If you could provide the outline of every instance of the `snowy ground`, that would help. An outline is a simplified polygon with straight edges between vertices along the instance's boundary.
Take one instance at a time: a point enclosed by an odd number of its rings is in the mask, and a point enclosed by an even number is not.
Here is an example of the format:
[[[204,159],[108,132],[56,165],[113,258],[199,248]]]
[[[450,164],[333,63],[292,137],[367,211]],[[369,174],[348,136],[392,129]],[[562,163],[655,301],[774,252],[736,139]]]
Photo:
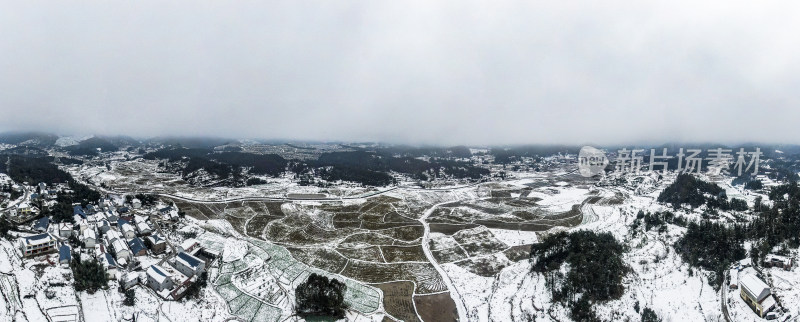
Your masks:
[[[231,286],[218,285],[206,287],[200,301],[164,302],[143,285],[135,287],[137,302],[135,307],[124,307],[116,282],[111,282],[109,289],[91,294],[74,292],[71,286],[53,286],[68,276],[69,269],[48,263],[43,259],[22,261],[16,246],[3,239],[0,244],[0,321],[76,321],[76,315],[86,321],[116,321],[132,315],[140,321],[221,321],[246,315],[237,310],[246,305],[254,305],[282,319],[291,319],[292,288],[310,272],[319,272],[295,261],[284,247],[267,243],[255,248],[253,241],[237,233],[229,222],[221,220],[192,221],[165,237],[177,246],[187,234],[194,233],[202,245],[224,253],[220,265],[210,268],[209,284],[226,274]],[[476,202],[487,199],[493,189],[526,189],[526,198],[537,199],[536,204],[549,212],[557,213],[569,211],[578,203],[584,216],[582,224],[571,229],[586,229],[610,233],[631,247],[623,257],[632,270],[624,280],[626,291],[620,299],[597,305],[594,309],[600,317],[608,321],[640,320],[635,306],[651,308],[666,321],[723,321],[721,294],[707,284],[708,273],[686,266],[671,247],[684,229],[670,225],[665,233],[650,232],[632,235],[628,228],[639,209],[651,212],[671,210],[655,202],[660,188],[674,180],[674,175],[666,175],[661,183],[651,177],[641,177],[641,183],[623,187],[597,187],[577,180],[565,173],[514,173],[515,180],[461,188],[423,189],[404,187],[385,192],[385,196],[401,199],[411,209],[422,211],[432,205],[460,201]],[[464,303],[469,321],[569,321],[568,309],[553,303],[541,275],[532,273],[529,261],[510,262],[503,252],[482,255],[506,266],[493,276],[480,276],[454,261],[440,264]],[[345,186],[326,189],[296,186],[289,178],[270,178],[265,185],[240,188],[198,188],[190,186],[172,174],[159,173],[154,161],[112,161],[112,171],[103,166],[73,166],[68,170],[82,180],[133,191],[148,188],[189,198],[211,200],[254,196],[283,198],[288,193],[323,193],[330,196],[361,196],[378,190]],[[789,271],[767,269],[775,294],[794,317],[800,315],[800,268]],[[494,229],[488,229],[492,236],[508,247],[535,244],[548,233]],[[738,296],[738,290],[726,293],[729,311],[733,321],[752,321],[758,319]],[[372,298],[362,304],[370,308],[364,315],[352,310],[347,317],[351,320],[380,320],[383,316],[383,303],[375,304]],[[732,186],[729,179],[717,182],[730,196],[745,199],[751,206],[760,194]],[[320,201],[303,201],[284,205],[284,213],[305,212],[312,218]],[[437,250],[461,247],[452,237],[441,233],[431,233],[432,247]],[[226,289],[252,297],[236,308],[232,308]],[[678,210],[689,219],[699,219],[704,207],[693,210]],[[355,287],[364,287],[366,293],[379,291],[353,280],[347,280]],[[590,203],[584,201],[593,196],[603,198],[604,202]],[[607,201],[618,196],[624,196],[621,205]],[[721,213],[719,221],[729,220],[735,214]],[[345,205],[364,203],[364,199],[343,201]],[[48,300],[46,291],[53,291],[57,297]],[[152,259],[142,263],[145,268],[158,260]],[[514,191],[512,198],[520,197],[520,191]],[[136,171],[142,171],[142,175],[130,175]],[[569,229],[561,227],[551,231]],[[327,272],[338,277],[337,272]]]
[[[598,315],[605,320],[640,320],[640,315],[634,309],[637,302],[640,307],[649,307],[666,321],[724,321],[720,299],[722,294],[716,291],[707,283],[708,273],[696,269],[690,274],[690,269],[679,257],[671,246],[683,232],[683,228],[671,225],[666,233],[660,234],[653,231],[632,238],[627,229],[640,208],[650,212],[670,210],[654,201],[660,189],[640,190],[638,194],[631,190],[620,191],[629,197],[620,205],[585,205],[583,210],[592,214],[595,218],[574,229],[588,229],[611,233],[632,247],[625,255],[625,260],[632,270],[625,280],[626,291],[620,299],[597,305],[595,309]],[[478,276],[454,264],[443,264],[443,268],[451,278],[464,300],[471,321],[558,321],[569,320],[567,310],[551,302],[543,280],[539,275],[530,273],[531,266],[527,261],[522,261],[509,266],[493,277]],[[800,303],[800,276],[796,269],[789,272],[778,269],[769,269],[775,286],[774,290],[785,303]],[[555,187],[548,187],[547,191],[558,190],[559,194],[545,194],[536,189],[529,195],[544,199],[539,204],[554,206],[570,204],[574,198],[586,195],[587,190],[562,185]],[[491,229],[493,235],[508,245],[521,245],[536,241],[536,234]],[[757,194],[742,191],[726,182],[719,182],[732,195],[747,200],[751,205]],[[735,321],[751,321],[755,315],[745,306],[746,310],[737,315],[740,319]],[[699,218],[700,209],[692,213],[682,213],[691,218]]]

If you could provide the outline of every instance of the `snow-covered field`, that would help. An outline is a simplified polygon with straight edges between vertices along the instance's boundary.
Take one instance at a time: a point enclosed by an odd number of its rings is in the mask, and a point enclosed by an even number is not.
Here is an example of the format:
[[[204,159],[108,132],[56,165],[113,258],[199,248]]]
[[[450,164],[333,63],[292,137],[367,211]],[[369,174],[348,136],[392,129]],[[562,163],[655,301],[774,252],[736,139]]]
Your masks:
[[[590,230],[609,233],[630,247],[623,258],[632,271],[624,278],[625,291],[621,298],[593,305],[598,316],[607,321],[639,321],[640,315],[636,308],[650,308],[666,321],[724,321],[723,297],[733,321],[752,321],[758,319],[738,296],[738,291],[722,293],[708,285],[709,272],[689,268],[680,258],[672,246],[685,229],[670,224],[666,232],[645,232],[633,235],[629,228],[639,210],[652,212],[671,210],[655,201],[659,191],[676,177],[667,174],[661,182],[651,177],[639,178],[641,183],[618,187],[596,186],[574,180],[565,173],[514,173],[515,179],[479,185],[455,185],[433,189],[421,189],[408,186],[393,189],[344,186],[329,188],[299,186],[289,177],[266,178],[267,184],[237,188],[208,188],[192,187],[175,175],[159,172],[156,161],[138,160],[114,160],[110,170],[103,165],[68,166],[72,174],[84,181],[125,191],[163,192],[185,198],[210,201],[248,197],[284,198],[288,194],[321,193],[331,197],[358,197],[340,202],[340,206],[356,206],[366,203],[366,196],[386,190],[381,196],[401,199],[415,225],[426,220],[422,213],[434,205],[465,204],[491,207],[501,213],[492,219],[509,219],[509,204],[490,202],[492,189],[513,191],[510,197],[536,205],[537,210],[553,214],[573,212],[579,204],[582,217],[571,226],[559,226],[546,231],[526,231],[480,227],[461,230],[457,233],[427,232],[431,250],[450,259],[437,264],[452,282],[452,290],[462,301],[469,321],[569,321],[569,309],[551,299],[543,277],[531,271],[529,260],[511,260],[506,251],[537,243],[550,233],[567,230]],[[293,289],[313,271],[347,281],[351,290],[346,297],[353,307],[347,319],[367,321],[389,319],[383,302],[384,294],[376,286],[339,275],[352,263],[349,258],[340,271],[328,272],[295,259],[287,249],[291,246],[254,239],[237,231],[229,221],[218,219],[201,221],[187,218],[179,228],[163,237],[172,244],[179,245],[186,235],[194,235],[201,246],[222,254],[222,258],[209,268],[209,283],[198,300],[165,301],[144,285],[135,286],[136,304],[133,308],[122,305],[124,295],[117,291],[117,281],[111,281],[108,289],[91,294],[74,291],[69,281],[70,269],[39,259],[23,259],[15,244],[0,239],[0,321],[117,321],[133,317],[138,321],[159,321],[292,320]],[[790,270],[766,269],[775,294],[794,317],[800,315],[800,268]],[[319,210],[324,201],[285,202],[280,209],[288,216],[311,218],[309,222],[326,229],[333,229],[331,214]],[[456,242],[457,238],[472,238],[487,235],[506,247],[500,251],[466,255],[465,243]],[[716,182],[732,197],[742,198],[752,205],[759,194],[732,186],[729,179]],[[478,272],[464,263],[477,258],[495,263],[484,266],[491,274]],[[699,209],[676,211],[690,219],[699,219],[704,209],[702,205]],[[163,257],[143,258],[142,269],[158,263]],[[729,220],[735,214],[720,212],[720,221]]]

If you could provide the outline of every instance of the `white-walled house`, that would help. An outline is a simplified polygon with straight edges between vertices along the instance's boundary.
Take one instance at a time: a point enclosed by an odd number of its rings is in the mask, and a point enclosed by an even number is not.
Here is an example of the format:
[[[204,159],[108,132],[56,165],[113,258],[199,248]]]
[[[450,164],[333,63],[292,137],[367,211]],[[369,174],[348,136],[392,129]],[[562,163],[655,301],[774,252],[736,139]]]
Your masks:
[[[122,239],[122,235],[117,231],[114,229],[109,229],[105,234],[105,238],[109,245],[111,245],[111,243],[118,239]]]
[[[157,292],[161,291],[165,289],[172,289],[173,287],[172,275],[160,266],[155,264],[146,269],[147,280],[147,284],[149,287]]]
[[[120,239],[115,239],[109,246],[113,251],[116,256],[117,261],[122,265],[128,261],[131,257],[131,254],[127,246],[127,243]]]
[[[73,236],[74,229],[73,231],[73,225],[70,223],[60,223],[56,226],[58,226],[58,232],[60,237],[64,238],[68,238],[72,236]]]
[[[41,254],[53,252],[56,248],[56,241],[48,232],[43,234],[36,235],[20,238],[20,247],[24,256],[26,257],[35,256]]]
[[[134,228],[130,223],[126,222],[120,220],[120,224],[119,228],[123,235],[126,239],[131,239],[137,236]]]
[[[205,267],[205,262],[202,260],[185,252],[181,252],[176,256],[175,261],[175,268],[180,272],[188,277],[194,276],[203,272]]]
[[[140,282],[140,273],[138,272],[129,272],[122,275],[120,281],[120,285],[126,290],[127,290],[133,287]]]
[[[139,233],[139,234],[144,236],[148,235],[152,233],[152,230],[148,223],[144,221],[138,222],[137,220],[136,226]]]
[[[81,235],[81,240],[86,248],[93,248],[95,245],[97,241],[96,234],[94,230],[95,229],[90,228],[84,230],[82,236]]]
[[[179,245],[177,250],[179,253],[182,252],[190,253],[194,251],[198,246],[199,248],[199,244],[196,239],[189,238],[191,239],[187,239]]]

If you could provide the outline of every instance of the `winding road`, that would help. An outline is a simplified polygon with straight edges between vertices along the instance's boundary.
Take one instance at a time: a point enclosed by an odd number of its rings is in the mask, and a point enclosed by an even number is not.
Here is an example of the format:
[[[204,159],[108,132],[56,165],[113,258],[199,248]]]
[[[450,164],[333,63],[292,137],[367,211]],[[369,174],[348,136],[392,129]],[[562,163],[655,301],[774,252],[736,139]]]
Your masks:
[[[244,197],[221,199],[212,200],[204,199],[198,199],[185,197],[163,192],[145,190],[125,191],[112,190],[97,186],[85,181],[84,183],[104,193],[120,195],[131,194],[151,194],[163,197],[176,199],[188,202],[217,204],[215,203],[224,203],[248,201],[329,201],[352,200],[362,199],[376,196],[400,189],[409,190],[432,191],[447,191],[456,190],[474,187],[485,182],[482,181],[460,186],[440,188],[419,188],[411,186],[397,186],[382,190],[368,193],[363,195],[343,197],[307,198],[275,197]]]
[[[453,202],[449,201],[436,204],[424,212],[424,214],[418,220],[424,227],[424,234],[422,240],[422,246],[424,254],[441,276],[455,303],[458,313],[459,321],[468,321],[466,308],[460,294],[450,278],[444,271],[432,254],[429,241],[430,227],[426,220],[438,206]]]

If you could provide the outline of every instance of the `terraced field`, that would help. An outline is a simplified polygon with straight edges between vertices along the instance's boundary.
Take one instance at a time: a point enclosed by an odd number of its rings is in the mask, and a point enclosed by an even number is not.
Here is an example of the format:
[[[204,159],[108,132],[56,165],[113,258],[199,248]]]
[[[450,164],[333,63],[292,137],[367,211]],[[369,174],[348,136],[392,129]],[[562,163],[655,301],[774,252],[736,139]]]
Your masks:
[[[285,248],[264,241],[249,239],[247,252],[242,258],[231,261],[219,261],[218,274],[213,283],[213,288],[228,304],[230,313],[245,321],[281,321],[293,315],[294,295],[292,291],[312,273],[324,275],[344,281],[347,286],[345,301],[351,309],[367,315],[377,312],[381,303],[381,292],[377,288],[318,269],[309,266],[295,260]]]
[[[213,286],[229,304],[231,313],[244,320],[279,321],[292,315],[293,289],[313,272],[344,280],[348,286],[346,298],[353,309],[366,315],[381,311],[398,320],[415,321],[422,320],[457,320],[455,297],[436,265],[443,263],[454,263],[477,275],[491,277],[515,261],[526,260],[531,245],[510,243],[494,235],[493,230],[538,233],[557,227],[570,227],[580,224],[583,219],[581,204],[605,201],[590,195],[549,207],[540,206],[541,197],[529,197],[531,189],[515,190],[511,189],[490,193],[485,197],[463,192],[422,192],[412,196],[394,197],[384,195],[355,201],[320,201],[316,200],[285,202],[248,201],[203,204],[176,201],[177,206],[188,215],[200,219],[225,219],[242,235],[247,236],[249,248],[241,259],[221,264]],[[200,236],[201,242],[219,247],[220,241],[207,240]],[[429,248],[431,257],[426,256],[425,245]],[[425,225],[430,226],[430,237],[427,232]]]

